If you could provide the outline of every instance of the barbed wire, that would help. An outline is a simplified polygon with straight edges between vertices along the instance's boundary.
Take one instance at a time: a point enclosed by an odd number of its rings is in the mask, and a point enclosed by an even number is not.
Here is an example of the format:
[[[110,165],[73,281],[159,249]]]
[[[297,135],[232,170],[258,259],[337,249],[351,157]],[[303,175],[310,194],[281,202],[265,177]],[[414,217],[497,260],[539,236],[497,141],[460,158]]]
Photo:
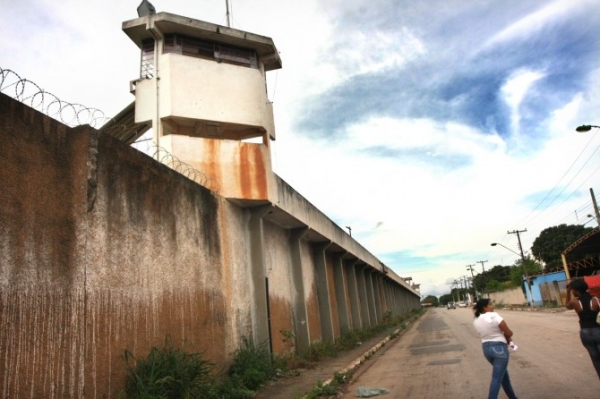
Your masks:
[[[62,101],[55,95],[43,89],[33,82],[20,76],[15,72],[9,69],[0,68],[0,92],[62,123],[70,127],[88,124],[97,130],[113,119],[108,117],[99,109],[87,107],[81,104]],[[139,148],[140,141],[135,141],[131,146],[137,150],[168,166],[182,175],[214,192],[218,192],[218,186],[216,182],[200,171],[180,160],[163,148],[153,144],[143,149]],[[104,133],[109,135],[113,132],[124,131],[140,124],[132,124],[131,126],[117,125],[109,127]]]
[[[158,146],[152,141],[146,150],[135,147],[138,151],[142,152],[156,160],[162,163],[191,180],[215,192],[219,193],[219,187],[216,181],[208,177],[203,173],[192,166],[182,161],[162,147]]]
[[[81,104],[62,101],[55,95],[41,88],[35,83],[18,75],[17,73],[9,69],[4,69],[0,67],[0,92],[1,92],[28,106],[45,114],[71,127],[87,124],[95,128],[99,128],[110,119],[99,109],[87,107]]]

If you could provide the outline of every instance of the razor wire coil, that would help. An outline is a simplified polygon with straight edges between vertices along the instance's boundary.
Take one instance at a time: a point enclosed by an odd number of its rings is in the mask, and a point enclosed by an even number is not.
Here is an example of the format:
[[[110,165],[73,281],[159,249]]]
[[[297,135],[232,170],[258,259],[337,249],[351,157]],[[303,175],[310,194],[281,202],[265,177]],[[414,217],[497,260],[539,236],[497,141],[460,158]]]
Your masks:
[[[57,120],[70,127],[88,124],[92,127],[99,128],[110,119],[99,109],[87,107],[81,104],[63,101],[54,94],[43,89],[34,82],[30,80],[23,78],[13,71],[9,69],[4,69],[0,67],[0,92],[1,92],[30,107],[45,114],[50,117]]]
[[[85,125],[98,129],[111,120],[100,109],[87,107],[81,104],[62,101],[55,95],[43,89],[34,82],[21,77],[14,71],[0,67],[0,92],[62,123],[70,127]],[[154,142],[144,150],[139,148],[139,144],[150,139],[143,139],[132,143],[132,147],[141,152],[166,165],[180,174],[217,193],[218,189],[216,182],[200,171],[180,160],[162,147],[157,146]],[[105,134],[128,129],[130,126],[120,125],[115,125],[106,130]]]

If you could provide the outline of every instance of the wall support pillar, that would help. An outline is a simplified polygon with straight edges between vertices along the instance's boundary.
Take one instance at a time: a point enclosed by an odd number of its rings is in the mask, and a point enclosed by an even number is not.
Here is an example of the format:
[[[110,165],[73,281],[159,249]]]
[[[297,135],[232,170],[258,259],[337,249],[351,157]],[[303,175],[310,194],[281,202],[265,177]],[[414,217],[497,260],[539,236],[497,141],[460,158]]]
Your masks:
[[[388,283],[389,299],[391,308],[394,316],[398,316],[399,313],[395,293],[396,289],[393,281],[392,280],[388,280],[387,285]]]
[[[357,280],[357,273],[356,264],[358,263],[358,259],[345,262],[345,268],[347,280],[348,291],[351,319],[351,328],[354,330],[358,330],[362,329],[362,325],[359,294],[359,290]]]
[[[367,264],[361,264],[356,267],[357,286],[358,284],[360,306],[361,320],[361,325],[362,329],[366,328],[371,326],[370,314],[369,312],[367,284],[365,272],[366,273]]]
[[[365,272],[366,280],[367,294],[370,318],[370,326],[376,326],[379,322],[378,315],[379,311],[377,302],[378,302],[376,295],[376,279],[372,268],[368,268]]]
[[[323,244],[318,244],[313,247],[314,252],[317,293],[319,314],[321,326],[322,341],[327,342],[335,342],[333,323],[333,319],[331,309],[332,305],[330,300],[327,268],[326,261],[326,250],[332,242],[328,242]]]
[[[346,280],[345,271],[342,258],[348,251],[333,254],[332,260],[334,275],[335,292],[337,300],[337,305],[338,321],[341,334],[346,334],[349,330],[350,319],[348,305],[348,300],[346,292]]]
[[[253,334],[254,343],[261,344],[268,341],[271,350],[270,333],[270,322],[269,317],[266,266],[265,260],[263,222],[263,217],[272,211],[271,205],[266,205],[250,209],[250,218],[248,224],[250,247],[250,277],[251,285],[250,290],[252,303],[251,310],[251,314]]]
[[[309,229],[305,227],[291,230],[290,235],[291,259],[291,267],[292,285],[294,289],[292,304],[294,331],[297,351],[303,352],[309,349],[310,345],[310,328],[307,315],[305,291],[303,277],[301,251],[301,241]]]
[[[387,313],[394,317],[393,304],[390,293],[390,288],[389,281],[385,275],[381,279],[381,284],[385,305],[384,314]]]

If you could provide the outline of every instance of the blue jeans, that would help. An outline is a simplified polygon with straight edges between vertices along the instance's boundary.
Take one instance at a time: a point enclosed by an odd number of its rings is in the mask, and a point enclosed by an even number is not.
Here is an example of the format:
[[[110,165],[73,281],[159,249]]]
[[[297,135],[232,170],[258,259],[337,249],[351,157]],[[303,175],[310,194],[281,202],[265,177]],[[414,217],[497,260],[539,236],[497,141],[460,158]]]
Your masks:
[[[509,356],[508,345],[502,342],[485,342],[482,344],[484,356],[493,367],[492,378],[489,390],[488,399],[497,399],[499,392],[501,386],[509,399],[518,399],[512,387],[507,369],[509,361]]]
[[[600,327],[596,327],[594,328],[584,328],[580,330],[580,335],[581,341],[584,346],[587,350],[591,358],[594,367],[600,379]]]

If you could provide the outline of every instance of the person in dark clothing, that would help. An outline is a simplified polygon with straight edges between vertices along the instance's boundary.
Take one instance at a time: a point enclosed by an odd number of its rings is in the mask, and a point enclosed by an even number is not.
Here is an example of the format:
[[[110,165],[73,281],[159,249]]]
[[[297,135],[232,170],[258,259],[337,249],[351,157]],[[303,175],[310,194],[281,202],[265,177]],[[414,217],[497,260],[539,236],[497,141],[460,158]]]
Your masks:
[[[583,345],[587,350],[591,358],[594,367],[600,380],[600,325],[596,323],[596,318],[600,310],[600,300],[596,297],[594,297],[588,293],[588,284],[582,279],[576,279],[567,284],[566,308],[575,310],[579,316],[580,332],[580,338]]]

